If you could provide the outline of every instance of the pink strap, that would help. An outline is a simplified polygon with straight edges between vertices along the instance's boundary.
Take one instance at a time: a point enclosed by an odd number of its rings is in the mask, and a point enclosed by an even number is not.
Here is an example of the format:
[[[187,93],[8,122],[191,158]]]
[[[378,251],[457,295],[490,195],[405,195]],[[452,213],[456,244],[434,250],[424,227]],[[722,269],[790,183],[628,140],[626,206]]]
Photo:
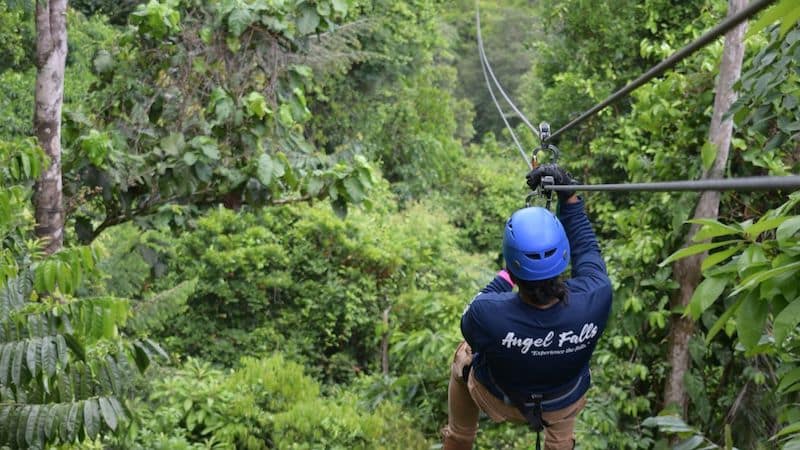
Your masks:
[[[509,283],[513,288],[515,285],[506,269],[502,269],[504,270],[499,271],[497,275],[498,276],[499,276]]]

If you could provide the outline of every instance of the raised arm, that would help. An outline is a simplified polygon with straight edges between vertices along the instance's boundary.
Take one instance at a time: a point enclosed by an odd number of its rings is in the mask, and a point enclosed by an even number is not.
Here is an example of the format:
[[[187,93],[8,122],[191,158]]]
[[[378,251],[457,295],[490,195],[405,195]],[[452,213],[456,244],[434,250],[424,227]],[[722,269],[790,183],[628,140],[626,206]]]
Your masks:
[[[572,278],[589,277],[599,277],[607,281],[607,270],[601,255],[598,243],[590,222],[584,210],[584,203],[574,196],[569,200],[560,203],[559,219],[564,227],[570,244],[572,269]]]

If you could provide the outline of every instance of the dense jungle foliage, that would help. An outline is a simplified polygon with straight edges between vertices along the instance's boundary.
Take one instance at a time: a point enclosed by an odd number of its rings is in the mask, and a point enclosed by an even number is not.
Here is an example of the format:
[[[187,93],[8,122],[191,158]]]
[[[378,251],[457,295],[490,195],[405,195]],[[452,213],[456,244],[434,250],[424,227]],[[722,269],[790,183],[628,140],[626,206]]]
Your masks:
[[[449,364],[461,337],[458,324],[463,307],[502,265],[500,245],[504,220],[526,200],[526,169],[486,90],[476,48],[475,3],[463,0],[72,0],[68,12],[68,53],[64,86],[62,170],[66,229],[63,249],[49,256],[35,235],[32,197],[36,180],[49,162],[34,138],[35,1],[0,0],[0,445],[9,448],[118,449],[440,449],[439,429],[446,423]],[[682,249],[698,193],[595,193],[584,196],[616,290],[610,324],[594,355],[588,405],[577,420],[577,449],[800,449],[800,192],[723,193],[718,219],[703,220],[694,246]],[[724,0],[538,0],[480,1],[486,53],[504,87],[531,119],[561,126],[725,18],[728,6]],[[722,45],[721,38],[558,141],[562,164],[584,183],[605,183],[698,179],[717,154],[708,137]],[[735,124],[726,176],[783,175],[800,172],[800,6],[783,0],[750,27],[737,101],[729,113]],[[690,344],[691,367],[684,379],[691,402],[686,414],[663,401],[670,316],[685,314],[697,322]],[[670,310],[669,299],[677,287],[670,262],[706,250],[703,279],[686,311]],[[533,449],[533,435],[524,427],[482,420],[476,448]],[[509,117],[530,153],[539,145],[517,117]]]

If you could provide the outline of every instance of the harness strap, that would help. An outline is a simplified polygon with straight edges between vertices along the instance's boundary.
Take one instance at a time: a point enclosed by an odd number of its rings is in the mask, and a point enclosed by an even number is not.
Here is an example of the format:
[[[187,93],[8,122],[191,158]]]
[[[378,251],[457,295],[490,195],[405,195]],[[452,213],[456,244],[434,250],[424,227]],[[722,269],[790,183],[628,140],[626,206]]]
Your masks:
[[[506,404],[510,404],[516,407],[527,421],[531,429],[536,432],[536,450],[541,450],[541,432],[550,425],[542,416],[543,411],[542,407],[542,403],[545,399],[544,394],[536,393],[525,396],[519,396],[509,397],[499,384],[496,381],[491,370],[487,365],[487,372],[491,382],[503,395],[503,399]],[[582,378],[580,376],[573,387],[557,397],[569,395],[580,385]],[[469,370],[464,370],[467,374]]]

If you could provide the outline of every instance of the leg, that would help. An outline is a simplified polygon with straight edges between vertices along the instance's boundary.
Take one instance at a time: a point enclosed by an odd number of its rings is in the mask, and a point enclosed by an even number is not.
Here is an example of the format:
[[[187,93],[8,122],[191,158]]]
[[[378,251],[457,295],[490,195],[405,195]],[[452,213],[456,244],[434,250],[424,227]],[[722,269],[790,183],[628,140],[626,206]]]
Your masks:
[[[442,431],[444,438],[444,445],[443,450],[464,450],[471,449],[478,429],[479,409],[471,397],[466,383],[463,378],[463,369],[471,363],[472,357],[471,348],[463,341],[456,350],[452,365],[448,391],[448,423]]]
[[[544,413],[543,418],[551,424],[545,428],[545,442],[544,446],[545,450],[572,450],[574,443],[574,426],[578,413],[584,408],[586,401],[585,396],[563,409]]]

